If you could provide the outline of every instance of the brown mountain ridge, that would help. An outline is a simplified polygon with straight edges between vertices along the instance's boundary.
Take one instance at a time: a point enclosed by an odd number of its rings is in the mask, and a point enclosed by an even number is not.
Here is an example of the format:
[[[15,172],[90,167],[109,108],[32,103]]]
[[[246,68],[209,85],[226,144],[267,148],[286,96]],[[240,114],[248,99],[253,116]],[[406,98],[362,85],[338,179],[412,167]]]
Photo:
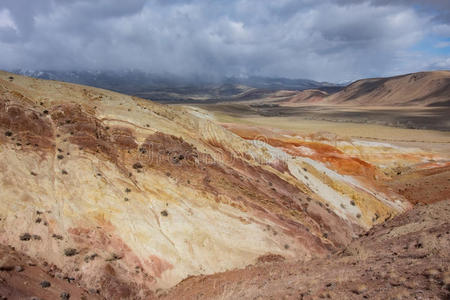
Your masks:
[[[314,104],[358,106],[450,106],[450,71],[431,71],[414,73],[392,77],[363,79],[354,82],[338,92],[330,95],[323,93],[319,94],[316,92],[308,90],[302,91],[285,103],[287,104],[294,104],[311,103],[310,98],[311,93],[315,95]],[[319,95],[322,99],[316,99]]]

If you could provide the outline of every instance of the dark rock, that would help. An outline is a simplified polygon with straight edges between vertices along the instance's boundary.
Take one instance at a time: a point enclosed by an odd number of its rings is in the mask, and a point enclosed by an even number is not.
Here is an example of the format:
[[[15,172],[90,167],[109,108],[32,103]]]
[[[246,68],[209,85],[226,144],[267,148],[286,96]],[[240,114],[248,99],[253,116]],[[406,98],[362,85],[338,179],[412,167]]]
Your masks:
[[[142,164],[138,162],[137,162],[131,166],[135,169],[139,169],[143,168]]]
[[[47,281],[42,281],[40,284],[42,288],[47,288],[51,286],[51,283]]]

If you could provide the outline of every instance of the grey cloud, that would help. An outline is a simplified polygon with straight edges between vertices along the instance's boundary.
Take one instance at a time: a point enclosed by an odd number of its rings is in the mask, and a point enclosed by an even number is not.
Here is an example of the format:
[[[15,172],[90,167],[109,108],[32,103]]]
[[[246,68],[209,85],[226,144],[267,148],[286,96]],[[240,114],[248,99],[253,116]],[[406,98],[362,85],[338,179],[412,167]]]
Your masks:
[[[225,76],[236,75],[259,75],[309,78],[318,80],[341,81],[363,77],[409,71],[425,66],[418,64],[408,49],[436,26],[447,26],[446,22],[433,20],[438,15],[419,10],[403,1],[375,1],[369,2],[345,0],[340,1],[284,0],[277,1],[261,0],[206,1],[202,0],[181,1],[107,0],[94,1],[88,0],[45,0],[39,1],[7,0],[0,3],[0,10],[8,9],[19,31],[0,27],[0,68],[63,69],[136,69],[156,73],[171,73],[181,75]],[[428,60],[435,65],[438,58],[422,57],[422,62]],[[440,5],[440,1],[431,1],[436,5]]]

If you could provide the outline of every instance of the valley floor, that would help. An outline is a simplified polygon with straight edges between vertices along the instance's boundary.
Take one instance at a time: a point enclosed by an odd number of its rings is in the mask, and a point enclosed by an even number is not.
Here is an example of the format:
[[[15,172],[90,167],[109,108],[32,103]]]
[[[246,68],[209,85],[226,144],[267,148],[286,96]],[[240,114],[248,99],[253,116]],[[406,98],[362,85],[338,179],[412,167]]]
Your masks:
[[[235,103],[234,104],[199,105],[195,106],[212,113],[218,122],[256,126],[267,128],[276,128],[300,134],[310,134],[318,132],[329,132],[342,137],[356,138],[374,141],[386,142],[403,147],[417,147],[427,151],[431,151],[446,155],[450,154],[450,108],[446,107],[362,107],[358,108],[338,106],[305,106],[289,107]]]

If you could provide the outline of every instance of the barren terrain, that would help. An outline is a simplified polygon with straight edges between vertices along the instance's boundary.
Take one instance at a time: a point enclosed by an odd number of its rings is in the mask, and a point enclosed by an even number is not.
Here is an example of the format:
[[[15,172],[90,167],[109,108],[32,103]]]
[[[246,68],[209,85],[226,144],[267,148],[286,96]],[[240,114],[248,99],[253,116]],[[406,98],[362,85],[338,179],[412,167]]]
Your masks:
[[[312,90],[299,91],[296,95],[287,100],[281,100],[276,102],[286,106],[292,106],[308,104],[340,105],[357,107],[366,106],[386,106],[431,107],[448,107],[450,103],[450,71],[433,71],[429,72],[421,72],[402,75],[392,77],[363,79],[355,81],[336,93],[330,94],[324,91]]]
[[[266,281],[271,274],[280,282],[289,282],[288,271],[295,275],[295,297],[303,293],[302,275],[315,264],[320,275],[330,266],[338,269],[347,262],[356,264],[349,274],[358,274],[367,264],[358,265],[355,259],[355,239],[368,230],[412,209],[415,203],[437,203],[439,230],[448,226],[448,202],[438,202],[449,198],[449,159],[447,151],[396,145],[388,141],[373,140],[381,131],[371,129],[366,137],[349,135],[308,126],[284,117],[276,121],[271,117],[232,115],[207,111],[197,107],[163,105],[142,99],[90,87],[35,79],[0,71],[0,241],[2,257],[12,257],[1,274],[0,290],[3,296],[12,299],[22,296],[51,297],[64,292],[110,299],[146,299],[165,295],[170,298],[237,298],[241,292],[231,279],[224,289],[212,289],[208,280],[241,272],[266,272],[259,280]],[[433,277],[435,281],[423,295],[437,297],[447,294],[442,279],[446,271],[448,238],[442,235],[429,242],[434,245],[425,263],[432,267],[444,264]],[[434,141],[445,149],[449,136],[438,131],[404,129],[381,126],[389,137],[403,137],[399,142],[408,142],[412,133],[423,133],[418,142]],[[286,289],[277,284],[264,288],[260,283],[262,297],[290,296]],[[415,234],[435,229],[435,224],[413,225]],[[374,239],[372,245],[390,253],[383,239]],[[312,280],[309,295],[314,295],[322,283]],[[250,298],[260,295],[249,288],[243,296]],[[349,259],[337,253],[349,245]],[[348,293],[345,284],[336,290],[337,295]],[[411,272],[423,272],[420,264],[411,266]],[[389,262],[387,253],[376,269]],[[21,266],[25,269],[19,273],[10,266]],[[283,261],[287,265],[272,265],[271,261]],[[304,264],[309,268],[295,273]],[[186,284],[195,288],[186,293]],[[25,264],[30,258],[36,266]],[[374,253],[366,259],[378,259]],[[368,241],[366,251],[373,249]],[[428,188],[432,193],[419,193]],[[29,289],[21,283],[29,281]],[[252,281],[244,281],[243,288]]]
[[[161,298],[168,299],[332,299],[447,299],[450,295],[450,258],[448,249],[450,248],[450,201],[446,200],[429,206],[419,206],[405,214],[383,224],[376,226],[346,247],[325,259],[315,259],[308,262],[283,261],[275,257],[240,270],[236,270],[209,276],[200,276],[188,278]]]

